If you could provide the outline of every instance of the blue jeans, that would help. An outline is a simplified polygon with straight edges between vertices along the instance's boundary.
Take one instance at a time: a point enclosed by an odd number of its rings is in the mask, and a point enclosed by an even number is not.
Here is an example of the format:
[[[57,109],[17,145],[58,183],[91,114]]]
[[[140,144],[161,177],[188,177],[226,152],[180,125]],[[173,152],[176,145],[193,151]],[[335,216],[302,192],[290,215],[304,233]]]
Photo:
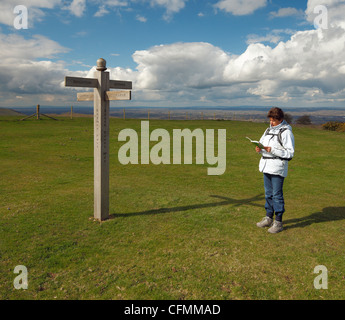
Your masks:
[[[266,211],[266,215],[272,219],[275,213],[276,216],[276,221],[282,221],[282,217],[285,210],[284,204],[283,189],[284,177],[277,175],[275,175],[264,173],[264,180],[265,196],[266,202],[265,207]]]

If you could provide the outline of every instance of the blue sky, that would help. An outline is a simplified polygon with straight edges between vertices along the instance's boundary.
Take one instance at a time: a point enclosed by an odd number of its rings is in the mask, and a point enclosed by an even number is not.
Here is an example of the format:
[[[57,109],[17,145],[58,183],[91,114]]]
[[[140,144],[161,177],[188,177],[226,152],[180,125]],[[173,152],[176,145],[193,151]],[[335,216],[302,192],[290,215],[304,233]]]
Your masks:
[[[78,17],[67,11],[53,10],[47,10],[45,19],[40,22],[35,22],[33,26],[24,32],[28,35],[33,35],[38,33],[56,41],[63,46],[72,50],[61,58],[72,61],[80,61],[90,65],[94,64],[98,57],[102,56],[108,61],[109,65],[136,68],[131,55],[137,50],[144,50],[156,45],[180,42],[207,42],[219,47],[227,52],[238,54],[244,52],[247,46],[247,38],[250,34],[264,36],[271,30],[284,29],[298,30],[305,29],[311,25],[303,26],[303,15],[292,15],[287,17],[273,18],[271,13],[286,7],[286,1],[274,1],[259,9],[255,13],[246,15],[237,15],[218,10],[214,6],[218,1],[211,1],[189,0],[181,10],[166,17],[166,8],[162,6],[153,6],[146,2],[116,7],[105,7],[110,12],[99,17],[94,16],[99,11],[100,5],[95,3],[88,4],[82,16]],[[295,1],[291,0],[288,4],[303,13],[306,8],[306,1]],[[279,33],[282,39],[288,39],[290,34]],[[8,33],[14,30],[8,28]]]
[[[307,106],[343,106],[345,99],[345,61],[343,53],[345,28],[344,24],[345,0],[212,0],[208,1],[180,0],[2,0],[0,7],[0,41],[1,51],[0,88],[1,106],[42,105],[69,105],[76,100],[76,90],[62,87],[63,75],[92,77],[92,68],[99,57],[105,58],[112,79],[133,80],[133,100],[127,105],[168,106],[196,106],[272,105]],[[13,12],[14,6],[21,4],[28,8],[29,29],[14,29],[13,22],[16,16]],[[318,15],[313,11],[317,5],[324,5],[327,10],[327,28],[315,28],[314,20]],[[8,64],[15,65],[9,70]]]

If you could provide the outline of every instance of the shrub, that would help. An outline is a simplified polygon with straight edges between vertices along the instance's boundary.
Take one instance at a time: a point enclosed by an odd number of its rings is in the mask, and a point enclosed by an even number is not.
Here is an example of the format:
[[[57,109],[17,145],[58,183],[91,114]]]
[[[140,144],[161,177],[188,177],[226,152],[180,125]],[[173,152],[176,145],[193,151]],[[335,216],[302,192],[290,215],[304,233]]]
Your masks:
[[[307,125],[311,125],[312,122],[311,121],[310,116],[306,115],[302,115],[304,116],[299,117],[296,122],[298,124]]]
[[[324,130],[335,131],[345,131],[345,123],[334,121],[330,121],[326,123],[322,125],[322,126]]]
[[[337,130],[337,131],[341,132],[345,132],[345,123],[341,123],[341,124]]]

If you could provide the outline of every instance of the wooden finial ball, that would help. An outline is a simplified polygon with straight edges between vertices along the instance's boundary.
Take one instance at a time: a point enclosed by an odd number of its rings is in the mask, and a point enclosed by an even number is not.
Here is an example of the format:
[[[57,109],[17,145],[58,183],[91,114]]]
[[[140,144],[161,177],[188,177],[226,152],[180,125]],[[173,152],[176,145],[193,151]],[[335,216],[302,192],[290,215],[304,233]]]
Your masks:
[[[101,58],[97,60],[97,68],[95,68],[99,71],[103,71],[107,70],[106,65],[106,60],[105,60],[102,58]]]

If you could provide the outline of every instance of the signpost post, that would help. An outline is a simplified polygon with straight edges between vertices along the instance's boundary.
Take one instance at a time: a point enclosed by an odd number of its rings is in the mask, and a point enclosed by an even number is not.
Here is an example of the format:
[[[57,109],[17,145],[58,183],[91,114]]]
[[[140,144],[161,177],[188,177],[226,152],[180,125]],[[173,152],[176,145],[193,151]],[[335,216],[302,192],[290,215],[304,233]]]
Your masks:
[[[95,74],[95,78],[87,78],[65,77],[65,87],[83,87],[94,88],[94,92],[77,93],[78,101],[94,101],[94,217],[96,220],[103,221],[109,218],[109,101],[114,100],[131,100],[131,91],[108,91],[111,89],[132,89],[132,82],[128,81],[109,80],[109,72],[105,72],[107,69],[105,59],[97,59],[97,66]]]

